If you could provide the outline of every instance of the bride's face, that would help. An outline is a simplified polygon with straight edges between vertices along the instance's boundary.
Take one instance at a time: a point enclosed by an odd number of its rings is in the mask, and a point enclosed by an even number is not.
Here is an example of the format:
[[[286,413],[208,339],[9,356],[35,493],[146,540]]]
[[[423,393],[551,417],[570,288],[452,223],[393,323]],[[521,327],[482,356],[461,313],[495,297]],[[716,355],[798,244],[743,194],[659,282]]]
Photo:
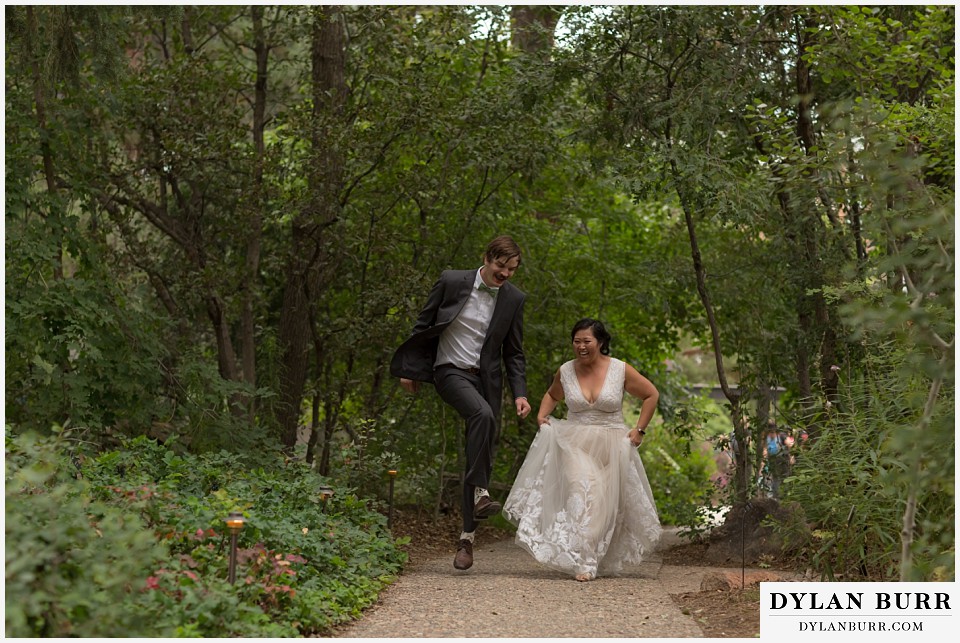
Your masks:
[[[600,353],[600,346],[591,329],[585,329],[579,331],[574,335],[573,344],[574,351],[577,358],[583,361],[590,361],[597,358]]]

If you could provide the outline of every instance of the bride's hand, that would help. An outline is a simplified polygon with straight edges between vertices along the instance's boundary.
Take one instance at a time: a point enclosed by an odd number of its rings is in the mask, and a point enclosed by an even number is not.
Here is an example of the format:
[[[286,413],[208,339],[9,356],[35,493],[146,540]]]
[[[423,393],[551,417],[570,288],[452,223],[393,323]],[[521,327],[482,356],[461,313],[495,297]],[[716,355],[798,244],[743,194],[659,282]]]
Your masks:
[[[633,446],[637,447],[641,445],[644,437],[636,427],[629,432],[628,437],[630,441]]]
[[[542,417],[538,417],[537,419],[538,427],[543,425],[544,424],[550,424],[550,417],[552,416],[547,415],[549,416]]]

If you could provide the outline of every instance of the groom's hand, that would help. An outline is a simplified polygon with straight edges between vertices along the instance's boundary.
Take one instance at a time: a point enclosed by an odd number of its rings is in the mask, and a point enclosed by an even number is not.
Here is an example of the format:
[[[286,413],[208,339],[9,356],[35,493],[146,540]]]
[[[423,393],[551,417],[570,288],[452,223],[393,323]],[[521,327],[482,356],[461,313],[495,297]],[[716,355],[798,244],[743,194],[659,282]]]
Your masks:
[[[405,378],[401,378],[400,381],[401,387],[409,393],[413,394],[417,392],[419,388],[419,382]]]
[[[531,411],[531,407],[527,399],[522,397],[515,400],[516,404],[517,415],[522,419],[526,417]]]

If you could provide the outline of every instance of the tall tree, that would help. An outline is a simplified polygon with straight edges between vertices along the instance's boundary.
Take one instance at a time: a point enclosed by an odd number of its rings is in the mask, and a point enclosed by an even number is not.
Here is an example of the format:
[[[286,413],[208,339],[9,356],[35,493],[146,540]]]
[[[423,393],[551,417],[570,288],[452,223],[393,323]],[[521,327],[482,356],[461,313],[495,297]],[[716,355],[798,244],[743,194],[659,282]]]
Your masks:
[[[338,5],[315,7],[311,12],[311,86],[310,157],[305,169],[308,195],[292,222],[291,239],[278,335],[281,350],[279,403],[277,409],[277,419],[284,445],[292,448],[297,438],[301,403],[308,370],[311,341],[311,307],[321,293],[323,271],[329,268],[328,248],[333,242],[325,236],[340,217],[344,170],[344,158],[337,139],[343,125],[342,119],[348,89],[345,80],[345,42],[342,11]]]

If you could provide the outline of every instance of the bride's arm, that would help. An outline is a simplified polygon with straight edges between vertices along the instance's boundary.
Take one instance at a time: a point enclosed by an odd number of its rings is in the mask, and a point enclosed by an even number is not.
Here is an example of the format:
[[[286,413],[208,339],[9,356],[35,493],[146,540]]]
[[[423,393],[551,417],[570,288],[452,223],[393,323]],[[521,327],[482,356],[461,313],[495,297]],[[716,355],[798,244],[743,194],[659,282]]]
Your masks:
[[[630,431],[629,437],[634,444],[639,444],[656,410],[659,394],[656,388],[652,383],[629,364],[625,364],[625,390],[632,395],[642,400],[642,405],[639,418],[636,427]]]
[[[560,380],[560,371],[558,370],[555,375],[553,381],[542,399],[537,416],[538,426],[549,422],[550,415],[560,401],[564,399],[563,389]]]

